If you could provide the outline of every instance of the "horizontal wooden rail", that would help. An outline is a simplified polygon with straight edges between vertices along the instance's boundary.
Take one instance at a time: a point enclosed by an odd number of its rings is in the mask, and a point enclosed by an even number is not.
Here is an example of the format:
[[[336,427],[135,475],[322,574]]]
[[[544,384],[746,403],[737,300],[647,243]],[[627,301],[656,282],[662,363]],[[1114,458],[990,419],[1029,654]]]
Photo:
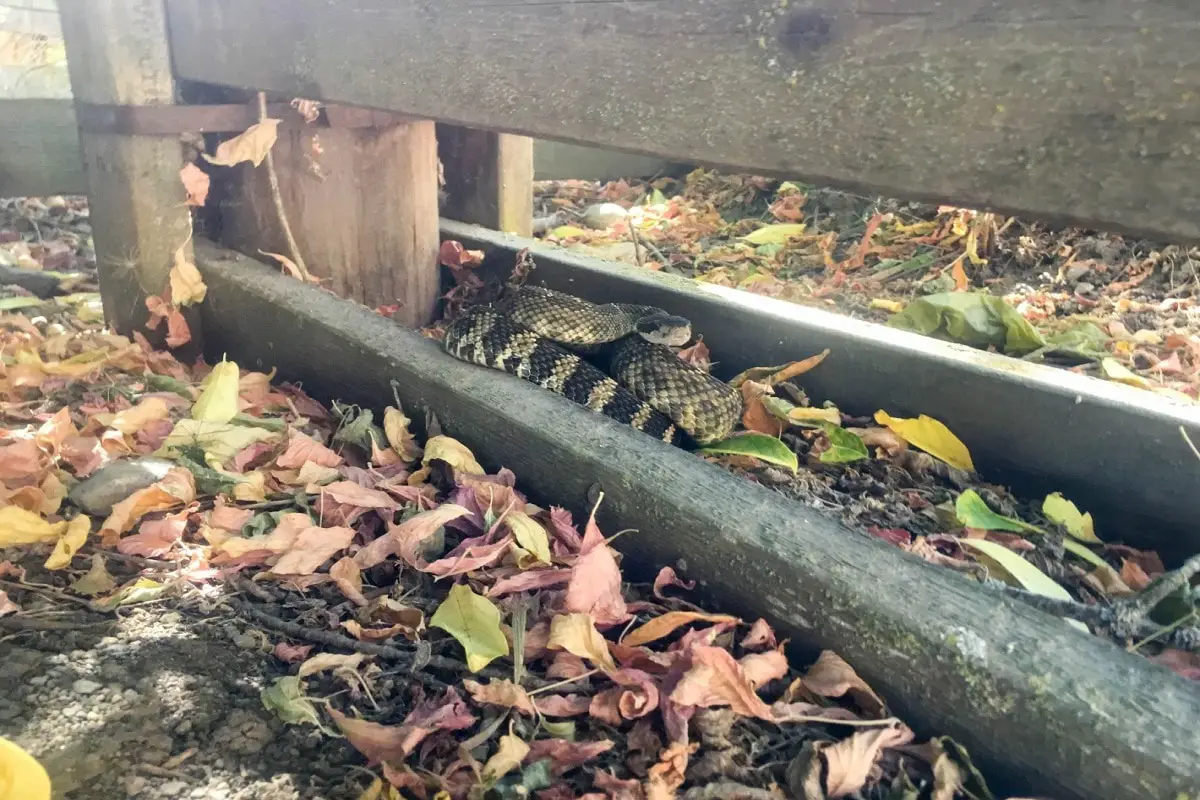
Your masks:
[[[0,99],[0,197],[37,196],[60,194],[83,194],[87,187],[72,101],[60,99]]]
[[[883,0],[787,2],[776,0],[630,0],[618,3],[533,0],[167,0],[175,68],[181,78],[379,108],[466,125],[716,165],[774,173],[867,192],[953,203],[1171,237],[1200,240],[1200,8],[1180,0]]]
[[[301,380],[308,391],[376,408],[392,401],[391,379],[398,381],[400,400],[416,419],[434,411],[446,432],[464,441],[488,468],[511,467],[534,498],[584,511],[587,489],[598,482],[606,493],[599,520],[605,530],[638,529],[616,540],[636,578],[657,565],[686,562],[685,572],[725,609],[749,617],[764,615],[803,648],[831,647],[850,661],[896,710],[926,732],[947,733],[970,748],[977,761],[1013,785],[995,789],[1049,794],[1060,800],[1170,800],[1200,785],[1200,693],[1172,673],[1003,596],[994,595],[963,576],[921,561],[815,511],[505,374],[456,361],[431,342],[368,310],[202,241],[195,252],[209,291],[202,310],[207,343],[214,358],[226,354],[248,368],[278,368],[282,379]]]
[[[1185,404],[1142,390],[955,344],[805,306],[575,254],[549,244],[443,219],[442,236],[496,255],[488,262],[511,269],[517,251],[529,247],[537,265],[531,281],[597,301],[656,305],[694,320],[718,360],[716,371],[726,379],[749,367],[783,363],[830,349],[830,357],[800,380],[815,402],[831,400],[848,413],[870,415],[882,407],[898,417],[928,414],[944,422],[968,444],[977,467],[989,478],[1032,491],[1062,491],[1098,519],[1100,535],[1182,559],[1200,551],[1200,495],[1194,490],[1200,480],[1200,466],[1179,431],[1182,426],[1194,441],[1200,441],[1200,406]]]

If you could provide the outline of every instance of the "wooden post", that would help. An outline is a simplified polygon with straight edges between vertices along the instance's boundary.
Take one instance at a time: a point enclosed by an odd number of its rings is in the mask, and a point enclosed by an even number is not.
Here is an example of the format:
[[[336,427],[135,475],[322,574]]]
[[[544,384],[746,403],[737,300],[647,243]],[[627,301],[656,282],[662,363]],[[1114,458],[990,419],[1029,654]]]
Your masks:
[[[332,126],[281,124],[273,152],[284,210],[308,270],[337,294],[372,307],[396,304],[401,308],[392,318],[412,328],[426,325],[433,319],[440,287],[438,262],[437,151],[434,122],[418,121],[374,127],[340,127],[331,115]],[[260,251],[289,255],[273,199],[265,165],[255,168],[245,163],[231,189],[228,205],[222,214],[222,240],[232,247],[261,259]]]
[[[444,207],[444,215],[452,219],[476,224],[496,230],[526,236],[532,236],[533,140],[528,137],[499,133],[440,123],[437,127],[439,157],[442,161],[448,197]]]
[[[143,298],[148,295],[160,295],[166,290],[175,252],[190,239],[191,220],[179,174],[185,154],[178,135],[133,135],[80,131],[80,137],[105,315],[109,324],[125,335],[142,328],[148,316]],[[149,106],[174,104],[175,89],[171,68],[163,0],[60,0],[59,6],[75,103]],[[199,338],[198,318],[187,313],[194,340]],[[191,257],[190,243],[185,252]]]

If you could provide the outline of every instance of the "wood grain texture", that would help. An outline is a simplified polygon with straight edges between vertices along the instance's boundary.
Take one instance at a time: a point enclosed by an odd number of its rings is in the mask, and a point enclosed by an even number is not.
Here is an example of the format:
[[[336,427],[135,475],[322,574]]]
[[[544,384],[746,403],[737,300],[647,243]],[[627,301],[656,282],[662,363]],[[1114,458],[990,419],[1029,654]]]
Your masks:
[[[446,433],[463,441],[490,470],[507,465],[536,503],[565,505],[584,519],[588,487],[598,482],[606,493],[598,518],[604,532],[637,529],[617,539],[628,579],[650,579],[660,565],[674,564],[730,613],[766,617],[810,657],[819,647],[838,651],[903,717],[925,734],[950,734],[1006,786],[992,785],[998,796],[1035,793],[1063,800],[1171,800],[1200,786],[1200,691],[1172,673],[1003,596],[994,595],[967,578],[917,559],[867,535],[850,531],[832,518],[501,372],[455,361],[440,346],[353,304],[200,241],[198,263],[210,290],[203,310],[213,356],[227,353],[246,369],[279,369],[281,380],[301,380],[307,391],[380,410],[392,401],[393,378],[406,413],[419,421],[431,409]]]
[[[169,0],[177,73],[190,79],[265,88],[396,111],[476,127],[784,175],[867,192],[948,202],[1189,239],[1200,238],[1200,8],[1189,0],[857,0],[808,0],[629,0],[625,2],[518,0]]]
[[[902,418],[926,413],[946,424],[968,447],[978,469],[990,480],[1017,486],[1034,497],[1058,490],[1094,515],[1101,539],[1159,551],[1166,558],[1181,560],[1200,551],[1200,498],[1194,490],[1193,457],[1179,432],[1181,427],[1200,442],[1200,408],[1118,384],[933,339],[819,309],[576,254],[546,243],[498,233],[445,220],[442,235],[489,254],[484,271],[511,269],[518,251],[528,248],[536,265],[531,282],[596,301],[654,305],[690,319],[717,361],[716,372],[725,380],[755,365],[782,364],[830,349],[828,358],[798,380],[816,405],[829,400],[848,413],[871,417],[880,408]],[[1113,432],[1118,431],[1122,445],[1114,446]]]
[[[527,236],[532,235],[533,155],[533,139],[526,137],[443,124],[437,126],[439,156],[443,164],[448,199],[441,211],[445,216],[500,231]]]
[[[178,136],[126,136],[83,132],[80,136],[106,321],[124,334],[141,328],[147,317],[142,297],[126,296],[127,283],[114,275],[115,270],[133,270],[143,296],[165,292],[175,252],[182,246],[190,256],[191,221],[179,175],[185,155]],[[80,102],[123,105],[169,105],[175,101],[163,0],[60,0],[61,21],[67,49],[73,99]],[[193,337],[200,337],[196,316],[188,311]]]
[[[439,289],[436,142],[433,122],[421,121],[375,129],[281,128],[273,152],[286,214],[308,269],[337,294],[371,306],[401,303],[397,319],[412,327],[426,325],[433,317]],[[288,255],[288,249],[271,196],[265,167],[237,166],[232,200],[222,214],[224,241],[249,255],[256,255],[260,250]],[[314,136],[319,141],[320,155],[314,155]]]
[[[85,194],[87,189],[72,101],[61,99],[17,99],[0,101],[0,197],[39,196],[62,194]]]

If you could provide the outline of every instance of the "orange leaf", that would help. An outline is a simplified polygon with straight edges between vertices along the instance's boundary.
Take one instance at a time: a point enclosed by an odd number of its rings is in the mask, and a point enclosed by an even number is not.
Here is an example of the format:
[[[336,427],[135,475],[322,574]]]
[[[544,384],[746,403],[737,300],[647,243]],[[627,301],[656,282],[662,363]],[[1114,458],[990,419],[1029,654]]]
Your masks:
[[[316,526],[310,526],[298,534],[292,546],[271,568],[271,573],[275,575],[309,575],[315,572],[327,559],[349,546],[357,532],[353,529],[346,527],[323,528]]]
[[[967,291],[970,285],[969,279],[965,272],[963,265],[964,257],[960,255],[952,264],[950,268],[950,273],[954,281],[956,291],[960,292]]]
[[[187,193],[186,205],[200,207],[205,205],[211,182],[209,175],[202,170],[193,163],[188,163],[180,172],[180,178]]]
[[[672,611],[655,618],[637,628],[621,639],[621,644],[631,648],[655,641],[670,634],[680,627],[695,621],[704,621],[716,623],[723,622],[739,623],[739,618],[727,615],[680,611]]]
[[[222,166],[232,166],[249,160],[255,167],[260,165],[275,142],[277,137],[279,120],[268,118],[251,126],[244,132],[218,145],[215,156],[203,155],[209,163]]]
[[[503,679],[493,679],[489,684],[483,684],[470,679],[464,679],[463,685],[477,703],[494,705],[515,709],[528,716],[535,716],[534,702],[525,689],[509,680]]]
[[[152,512],[166,510],[193,502],[197,493],[192,473],[184,467],[172,467],[162,479],[149,487],[140,490],[114,505],[109,516],[101,526],[100,535],[104,544],[110,546],[144,516]]]
[[[872,716],[881,716],[885,708],[885,704],[873,690],[857,674],[851,666],[833,651],[826,650],[821,653],[817,661],[797,683],[814,695],[825,697],[841,697],[848,694],[863,711]],[[793,691],[789,689],[788,695],[792,695]]]
[[[341,465],[344,459],[338,454],[322,444],[302,433],[293,429],[289,434],[289,440],[287,449],[276,461],[277,466],[286,469],[297,469],[310,461],[325,467],[335,467]]]
[[[701,707],[728,706],[736,713],[768,720],[772,719],[771,709],[757,695],[752,684],[741,667],[729,652],[722,648],[711,646],[698,646],[692,652],[692,664],[671,693],[670,700],[682,706],[697,706]]]

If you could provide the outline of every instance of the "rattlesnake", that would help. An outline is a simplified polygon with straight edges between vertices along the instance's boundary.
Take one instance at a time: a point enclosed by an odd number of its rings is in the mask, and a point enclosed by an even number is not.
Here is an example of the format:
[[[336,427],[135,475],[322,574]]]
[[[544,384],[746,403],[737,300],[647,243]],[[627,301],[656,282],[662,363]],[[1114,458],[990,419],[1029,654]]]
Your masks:
[[[540,287],[524,286],[510,291],[496,303],[471,307],[447,326],[442,344],[448,353],[460,360],[509,372],[636,429],[673,444],[683,444],[689,439],[701,445],[723,439],[733,430],[744,409],[739,391],[678,358],[669,345],[682,345],[691,337],[690,322],[656,307],[621,304],[593,304],[571,295]],[[609,375],[579,355],[594,356],[609,367]]]

